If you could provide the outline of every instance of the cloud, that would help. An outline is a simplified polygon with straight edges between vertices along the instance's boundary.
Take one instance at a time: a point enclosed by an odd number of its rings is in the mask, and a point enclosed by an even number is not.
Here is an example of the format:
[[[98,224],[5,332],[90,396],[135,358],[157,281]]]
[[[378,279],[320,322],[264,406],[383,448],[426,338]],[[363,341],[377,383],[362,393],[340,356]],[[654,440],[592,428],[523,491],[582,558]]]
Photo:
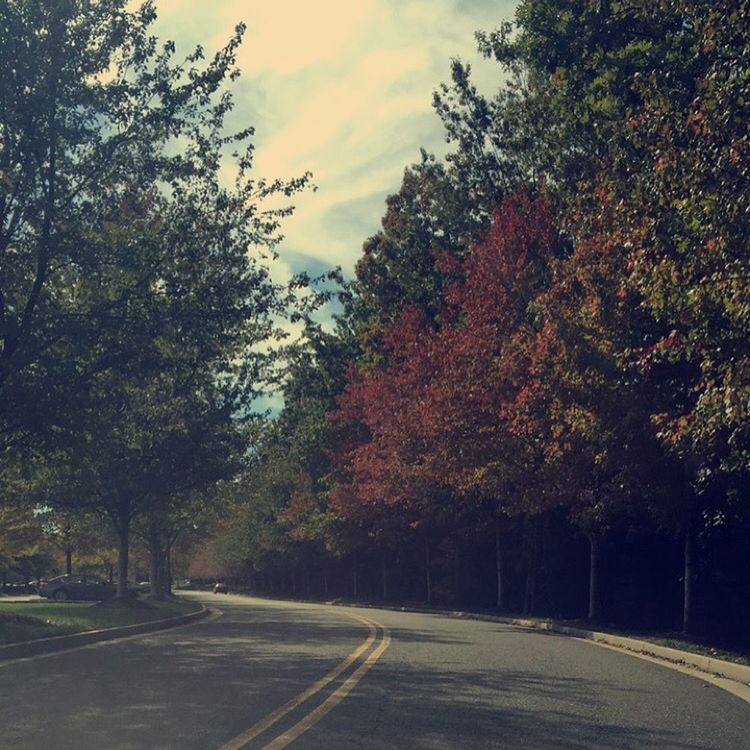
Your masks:
[[[386,195],[398,191],[405,166],[419,160],[420,146],[440,154],[445,148],[442,125],[431,109],[432,92],[450,76],[450,59],[457,56],[472,63],[481,89],[490,91],[500,83],[498,66],[482,60],[475,52],[474,31],[491,29],[514,15],[516,0],[211,0],[157,0],[157,35],[175,40],[182,55],[201,43],[208,56],[228,42],[238,21],[247,23],[246,38],[237,58],[243,76],[233,85],[235,107],[226,124],[235,131],[254,125],[257,176],[290,178],[311,170],[319,190],[295,196],[296,213],[284,222],[278,261],[270,267],[273,280],[282,283],[303,270],[316,277],[337,264],[351,276],[364,240],[379,230]],[[283,404],[280,394],[269,394],[256,402],[255,407],[277,413]],[[330,330],[333,315],[342,311],[334,299],[315,315]],[[293,337],[300,335],[300,324],[282,323],[282,327]],[[226,179],[231,179],[232,169],[225,169]]]
[[[338,265],[351,274],[364,240],[378,229],[386,195],[398,190],[405,165],[418,160],[421,145],[438,152],[444,148],[442,126],[431,110],[432,91],[449,76],[451,57],[459,56],[474,63],[478,78],[489,89],[499,83],[497,66],[481,60],[475,52],[474,31],[494,28],[503,20],[512,18],[516,3],[508,0],[282,0],[271,2],[252,0],[156,0],[160,16],[158,34],[174,38],[182,49],[201,42],[210,53],[227,41],[236,22],[245,21],[249,29],[237,61],[244,74],[235,89],[236,110],[232,115],[232,126],[256,125],[256,168],[259,176],[287,178],[311,170],[319,190],[295,197],[296,214],[284,223],[285,242],[279,248],[281,260],[274,272],[274,279],[298,270],[308,257],[311,270]],[[285,247],[293,248],[285,260]]]

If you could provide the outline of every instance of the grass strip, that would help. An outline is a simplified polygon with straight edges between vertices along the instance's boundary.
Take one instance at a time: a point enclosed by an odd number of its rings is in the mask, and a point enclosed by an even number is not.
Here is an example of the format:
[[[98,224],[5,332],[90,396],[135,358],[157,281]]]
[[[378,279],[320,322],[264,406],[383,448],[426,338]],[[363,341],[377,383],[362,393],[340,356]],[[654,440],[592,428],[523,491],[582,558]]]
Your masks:
[[[97,603],[69,602],[32,602],[0,604],[0,645],[75,633],[130,625],[158,620],[181,615],[200,609],[200,605],[195,602],[176,599],[157,601],[134,599],[125,601],[113,600]]]

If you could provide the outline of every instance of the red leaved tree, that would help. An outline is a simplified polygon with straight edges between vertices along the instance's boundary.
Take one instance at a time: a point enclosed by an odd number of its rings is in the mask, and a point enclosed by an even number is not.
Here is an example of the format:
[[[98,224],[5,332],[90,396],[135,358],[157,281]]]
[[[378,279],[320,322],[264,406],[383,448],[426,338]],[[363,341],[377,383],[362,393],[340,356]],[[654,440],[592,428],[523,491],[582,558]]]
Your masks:
[[[527,374],[527,341],[534,336],[537,322],[535,300],[549,282],[549,262],[562,247],[545,197],[532,198],[522,192],[506,200],[496,209],[488,235],[460,263],[444,261],[442,271],[454,280],[446,285],[443,310],[436,321],[430,321],[417,309],[407,308],[386,339],[386,364],[373,372],[353,374],[333,417],[340,431],[336,462],[339,481],[331,499],[338,511],[351,517],[386,511],[405,514],[412,525],[438,525],[464,518],[486,523],[519,516],[533,517],[556,500],[544,491],[544,454],[537,438],[517,429],[509,415],[510,407],[521,397]],[[535,549],[529,551],[529,608],[532,604]],[[498,603],[502,605],[500,531],[498,527]]]

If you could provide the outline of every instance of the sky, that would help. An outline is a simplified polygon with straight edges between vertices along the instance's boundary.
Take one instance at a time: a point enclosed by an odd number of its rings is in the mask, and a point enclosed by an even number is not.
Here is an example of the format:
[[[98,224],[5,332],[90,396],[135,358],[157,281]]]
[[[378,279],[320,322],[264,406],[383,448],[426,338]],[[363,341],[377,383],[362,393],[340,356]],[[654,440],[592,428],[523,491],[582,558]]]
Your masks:
[[[317,190],[295,196],[295,215],[283,223],[283,240],[273,274],[279,281],[301,270],[316,275],[338,265],[351,277],[364,240],[378,230],[386,196],[398,190],[405,166],[419,160],[420,146],[439,154],[445,150],[442,126],[431,105],[433,91],[450,77],[450,61],[454,56],[472,64],[481,89],[489,92],[498,86],[498,66],[476,54],[474,31],[493,29],[513,16],[516,0],[161,0],[157,0],[157,35],[175,40],[179,52],[201,43],[209,54],[225,44],[237,22],[244,21],[248,28],[237,62],[243,77],[234,85],[235,107],[231,125],[256,127],[256,176],[289,178],[311,170]]]

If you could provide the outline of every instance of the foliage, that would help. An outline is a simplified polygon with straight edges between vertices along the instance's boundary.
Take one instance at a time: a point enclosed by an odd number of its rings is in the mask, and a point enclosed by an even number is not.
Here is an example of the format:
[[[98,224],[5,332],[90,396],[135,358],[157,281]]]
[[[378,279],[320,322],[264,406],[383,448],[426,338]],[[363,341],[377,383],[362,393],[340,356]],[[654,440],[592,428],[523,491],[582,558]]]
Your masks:
[[[3,113],[0,129],[0,431],[4,458],[12,448],[27,468],[25,499],[51,507],[97,509],[109,515],[120,536],[120,587],[127,577],[127,537],[132,520],[148,511],[178,515],[188,498],[238,471],[244,447],[243,427],[269,364],[268,343],[280,337],[276,322],[293,299],[271,281],[267,263],[288,207],[266,208],[263,201],[272,196],[289,197],[307,184],[308,175],[286,182],[252,177],[252,127],[228,134],[224,123],[233,106],[228,85],[239,77],[234,62],[245,28],[240,24],[226,46],[207,61],[200,46],[180,60],[172,42],[161,43],[149,33],[156,13],[150,0],[135,9],[124,0],[45,2],[12,1],[2,10],[0,56],[9,75],[0,95]],[[18,464],[2,461],[0,475]]]

